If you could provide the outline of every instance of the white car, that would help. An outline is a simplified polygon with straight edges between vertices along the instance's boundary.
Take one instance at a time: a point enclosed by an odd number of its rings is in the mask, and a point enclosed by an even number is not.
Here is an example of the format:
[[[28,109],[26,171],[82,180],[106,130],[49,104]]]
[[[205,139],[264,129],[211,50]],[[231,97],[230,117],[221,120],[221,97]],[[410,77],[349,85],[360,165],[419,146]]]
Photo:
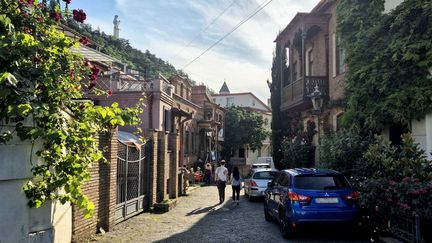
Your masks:
[[[274,177],[277,173],[279,171],[275,169],[265,168],[260,168],[256,169],[252,169],[248,176],[244,179],[244,191],[246,196],[249,196],[249,200],[252,200],[254,198],[259,197],[263,197],[268,184]]]

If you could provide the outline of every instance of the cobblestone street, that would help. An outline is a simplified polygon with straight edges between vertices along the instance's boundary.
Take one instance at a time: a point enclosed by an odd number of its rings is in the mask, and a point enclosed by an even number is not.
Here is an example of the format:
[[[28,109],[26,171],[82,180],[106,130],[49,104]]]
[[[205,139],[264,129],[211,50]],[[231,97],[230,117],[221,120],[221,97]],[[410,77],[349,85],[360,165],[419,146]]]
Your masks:
[[[179,199],[178,204],[174,209],[167,213],[161,214],[144,213],[119,224],[115,226],[113,231],[100,235],[96,238],[97,242],[287,242],[281,237],[277,223],[266,222],[263,215],[263,201],[250,202],[242,195],[239,207],[231,202],[231,187],[227,185],[226,198],[225,204],[217,205],[218,201],[217,190],[215,186],[198,188],[190,193],[190,195]],[[291,242],[337,242],[356,241],[348,234],[341,235],[341,232],[334,231],[332,232],[318,232],[304,233]]]

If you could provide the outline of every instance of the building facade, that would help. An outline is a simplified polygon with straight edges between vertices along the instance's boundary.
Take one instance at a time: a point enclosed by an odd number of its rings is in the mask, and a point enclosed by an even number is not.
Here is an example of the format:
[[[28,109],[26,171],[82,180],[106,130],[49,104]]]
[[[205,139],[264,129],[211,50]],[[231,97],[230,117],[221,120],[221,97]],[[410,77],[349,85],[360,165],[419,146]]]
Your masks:
[[[218,94],[212,94],[213,102],[223,107],[228,108],[234,106],[238,107],[242,107],[252,112],[258,113],[262,116],[265,121],[265,129],[270,133],[271,129],[270,125],[272,116],[271,115],[271,109],[251,92],[237,93],[231,93],[225,81]],[[254,151],[246,145],[241,148],[235,153],[234,157],[230,158],[231,163],[235,165],[250,165],[257,161],[257,157],[271,157],[271,141],[269,136],[263,142],[263,146],[259,149]]]

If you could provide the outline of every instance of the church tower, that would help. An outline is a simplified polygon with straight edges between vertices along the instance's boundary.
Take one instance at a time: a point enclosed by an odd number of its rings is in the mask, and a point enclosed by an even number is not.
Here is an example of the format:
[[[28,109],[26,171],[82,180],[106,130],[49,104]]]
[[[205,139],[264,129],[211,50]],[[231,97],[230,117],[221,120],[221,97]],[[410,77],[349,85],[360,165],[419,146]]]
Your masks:
[[[230,94],[230,91],[225,81],[224,82],[219,92],[219,94]]]

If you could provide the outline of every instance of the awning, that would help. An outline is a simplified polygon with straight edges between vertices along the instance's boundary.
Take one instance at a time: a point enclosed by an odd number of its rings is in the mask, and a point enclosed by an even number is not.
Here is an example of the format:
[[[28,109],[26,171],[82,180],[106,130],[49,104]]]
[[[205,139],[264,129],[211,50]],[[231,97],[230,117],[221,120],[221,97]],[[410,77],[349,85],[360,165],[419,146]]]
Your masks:
[[[144,143],[140,141],[138,137],[135,135],[131,133],[122,131],[118,131],[118,140],[123,143],[129,146],[133,146],[140,150],[142,145],[144,145]]]

